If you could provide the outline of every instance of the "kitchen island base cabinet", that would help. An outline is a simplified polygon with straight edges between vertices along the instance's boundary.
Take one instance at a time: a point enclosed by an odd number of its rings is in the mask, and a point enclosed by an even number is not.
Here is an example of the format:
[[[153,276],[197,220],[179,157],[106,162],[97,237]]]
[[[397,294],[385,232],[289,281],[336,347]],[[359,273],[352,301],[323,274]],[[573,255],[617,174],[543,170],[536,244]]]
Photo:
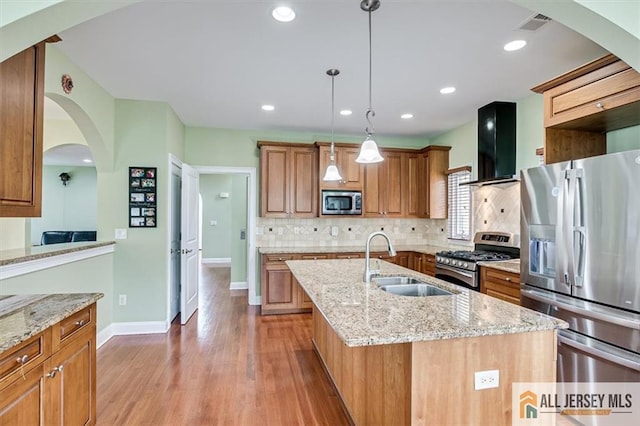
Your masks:
[[[556,376],[556,330],[392,344],[352,347],[346,346],[314,306],[313,317],[314,348],[334,385],[351,420],[356,424],[433,425],[448,424],[481,424],[504,425],[511,424],[512,416],[511,383],[516,382],[553,382]],[[474,391],[474,371],[499,370],[499,387]],[[499,352],[494,348],[510,348]]]
[[[96,307],[94,303],[17,346],[0,355],[0,424],[14,425],[34,425],[38,424],[55,425],[90,425],[96,423]]]

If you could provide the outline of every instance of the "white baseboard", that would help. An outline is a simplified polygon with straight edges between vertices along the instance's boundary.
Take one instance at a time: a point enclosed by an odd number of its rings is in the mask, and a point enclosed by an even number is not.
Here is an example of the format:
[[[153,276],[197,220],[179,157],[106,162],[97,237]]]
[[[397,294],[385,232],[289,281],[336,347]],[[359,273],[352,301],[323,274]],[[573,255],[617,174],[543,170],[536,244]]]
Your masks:
[[[232,262],[231,258],[202,258],[201,260],[201,264],[210,266],[211,267],[231,267],[231,262]]]
[[[111,337],[121,335],[153,334],[165,333],[169,330],[170,324],[165,321],[142,321],[140,322],[129,322],[113,323],[106,327],[97,334],[97,346],[98,348],[108,341]]]
[[[250,298],[249,303],[251,305],[261,305],[261,296],[256,295],[254,298]]]
[[[247,290],[248,288],[248,284],[245,280],[245,282],[231,282],[230,285],[230,290]]]

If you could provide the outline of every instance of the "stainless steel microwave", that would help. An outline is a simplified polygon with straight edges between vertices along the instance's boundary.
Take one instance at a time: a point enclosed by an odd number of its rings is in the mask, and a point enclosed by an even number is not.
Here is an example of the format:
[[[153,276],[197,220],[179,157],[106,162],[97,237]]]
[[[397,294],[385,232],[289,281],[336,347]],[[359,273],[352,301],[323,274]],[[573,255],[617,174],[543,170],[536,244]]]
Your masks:
[[[362,195],[361,191],[346,191],[322,190],[322,215],[362,215]]]

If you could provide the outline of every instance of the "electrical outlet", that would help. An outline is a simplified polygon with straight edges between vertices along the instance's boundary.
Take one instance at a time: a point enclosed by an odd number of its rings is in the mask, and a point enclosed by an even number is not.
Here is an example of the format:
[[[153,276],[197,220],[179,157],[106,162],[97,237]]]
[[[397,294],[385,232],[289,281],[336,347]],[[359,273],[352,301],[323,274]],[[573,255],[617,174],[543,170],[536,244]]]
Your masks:
[[[119,297],[119,305],[122,306],[126,305],[127,303],[127,295],[125,294],[120,294]]]
[[[294,234],[299,234],[300,232],[300,228],[298,227],[294,227]]]
[[[485,371],[474,372],[475,384],[475,390],[487,389],[491,388],[495,388],[499,387],[499,370],[489,370]]]
[[[336,226],[332,226],[331,229],[331,236],[335,236],[334,237],[338,236],[339,230],[340,229]]]
[[[124,229],[119,228],[115,229],[115,236],[114,234],[115,239],[127,239],[127,229]]]

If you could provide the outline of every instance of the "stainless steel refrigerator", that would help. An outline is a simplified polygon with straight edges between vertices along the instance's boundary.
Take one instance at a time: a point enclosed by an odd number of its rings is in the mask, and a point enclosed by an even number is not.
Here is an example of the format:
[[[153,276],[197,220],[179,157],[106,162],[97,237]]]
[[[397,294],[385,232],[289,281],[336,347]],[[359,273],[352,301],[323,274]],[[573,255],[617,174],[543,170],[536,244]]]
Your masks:
[[[558,382],[640,382],[640,150],[635,150],[521,170],[521,301],[523,306],[566,320],[571,328],[558,332]]]

